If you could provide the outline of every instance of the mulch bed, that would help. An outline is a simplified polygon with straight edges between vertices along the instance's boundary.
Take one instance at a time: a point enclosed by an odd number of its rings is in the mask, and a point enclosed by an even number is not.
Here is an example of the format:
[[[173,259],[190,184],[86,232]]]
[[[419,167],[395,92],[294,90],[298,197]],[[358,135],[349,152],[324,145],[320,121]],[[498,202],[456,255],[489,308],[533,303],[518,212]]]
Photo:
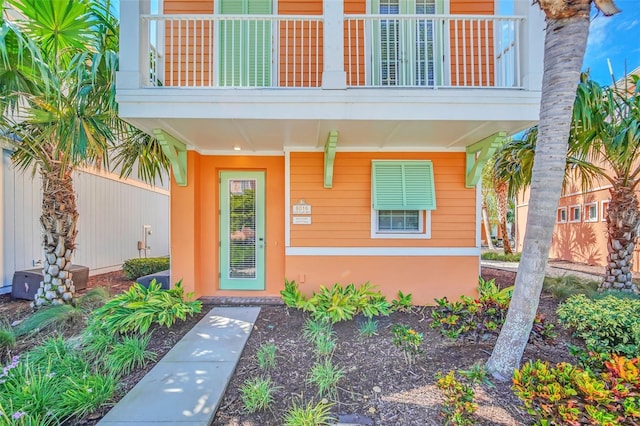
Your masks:
[[[451,341],[440,336],[438,332],[429,328],[431,307],[417,307],[412,314],[396,313],[379,319],[378,335],[368,338],[359,336],[358,326],[362,319],[336,324],[334,328],[338,344],[333,356],[334,363],[345,369],[345,377],[340,381],[337,401],[332,410],[334,414],[357,414],[369,418],[377,425],[440,425],[444,423],[440,415],[440,392],[434,387],[436,373],[456,369],[469,369],[476,362],[485,362],[492,350],[495,338],[480,343]],[[302,337],[302,327],[306,318],[306,314],[281,306],[264,306],[261,311],[214,421],[213,425],[282,425],[282,418],[293,402],[319,402],[316,389],[307,382],[308,373],[315,361],[312,348]],[[279,388],[275,391],[275,402],[268,411],[249,415],[244,410],[239,390],[246,379],[265,374],[256,367],[255,354],[263,343],[275,343],[278,351],[277,368],[268,374]],[[532,424],[532,419],[524,412],[518,399],[513,395],[509,384],[496,383],[494,388],[477,387],[476,392],[480,406],[477,416],[477,425],[519,425]],[[391,344],[391,326],[398,323],[405,324],[424,334],[423,352],[413,366],[406,365],[401,352]],[[178,322],[170,329],[155,327],[149,348],[158,354],[158,360],[210,310],[211,306],[203,306],[202,313],[182,322]],[[522,360],[543,359],[555,362],[571,360],[565,342],[574,341],[568,332],[557,327],[558,337],[555,344],[529,344]],[[127,289],[131,284],[120,271],[89,278],[88,287],[105,286],[115,294]],[[7,295],[0,297],[0,316],[15,322],[30,312],[29,301],[11,301]],[[502,286],[513,285],[515,273],[483,267],[482,275],[486,279],[494,278]],[[154,365],[132,372],[121,384],[117,399],[127,393]],[[557,303],[551,296],[542,295],[539,311],[546,314],[548,320],[555,323]],[[74,424],[94,425],[111,407],[105,408]],[[42,334],[21,343],[19,351],[24,350],[46,337]]]
[[[345,376],[339,383],[338,398],[332,410],[334,414],[365,416],[377,425],[440,425],[444,423],[439,413],[441,400],[440,391],[434,386],[437,372],[445,373],[453,369],[469,369],[476,363],[485,363],[495,343],[495,337],[479,343],[448,340],[429,327],[431,307],[419,307],[412,313],[394,313],[387,317],[378,318],[379,330],[376,336],[368,338],[358,335],[358,324],[365,319],[339,323],[334,326],[338,344],[333,356],[333,363],[345,369]],[[317,391],[306,379],[315,360],[312,347],[302,337],[302,327],[308,315],[282,306],[263,307],[212,425],[271,425],[282,424],[282,418],[293,403],[319,402]],[[521,425],[533,423],[507,384],[495,383],[495,387],[475,387],[479,405],[476,425]],[[243,407],[240,389],[246,379],[269,374],[277,387],[272,408],[263,413],[247,414]],[[405,324],[424,334],[423,352],[414,365],[407,366],[402,354],[391,342],[391,327],[395,324]],[[543,359],[556,362],[571,360],[565,342],[572,337],[564,330],[558,329],[558,338],[555,344],[529,344],[522,360]],[[256,351],[264,343],[275,343],[279,357],[276,369],[268,373],[261,372],[256,363]],[[495,278],[499,286],[513,285],[515,273],[493,269],[483,268],[482,274],[485,279]],[[545,294],[541,299],[539,311],[545,313],[548,320],[555,322],[556,301]]]

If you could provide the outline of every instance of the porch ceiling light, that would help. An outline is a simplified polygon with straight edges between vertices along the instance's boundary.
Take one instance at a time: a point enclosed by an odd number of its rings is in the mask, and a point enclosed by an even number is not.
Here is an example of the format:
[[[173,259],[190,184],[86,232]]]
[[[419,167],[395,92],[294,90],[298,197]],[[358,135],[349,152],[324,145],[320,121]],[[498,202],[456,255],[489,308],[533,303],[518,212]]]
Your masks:
[[[242,148],[238,145],[234,145],[233,148],[234,151],[240,151],[241,149]]]

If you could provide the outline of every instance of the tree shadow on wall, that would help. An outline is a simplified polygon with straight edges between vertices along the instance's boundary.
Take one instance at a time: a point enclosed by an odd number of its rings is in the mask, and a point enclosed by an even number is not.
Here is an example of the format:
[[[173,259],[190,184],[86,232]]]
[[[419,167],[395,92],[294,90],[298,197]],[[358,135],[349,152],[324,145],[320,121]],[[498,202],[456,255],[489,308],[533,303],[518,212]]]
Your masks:
[[[564,260],[592,265],[599,265],[603,264],[606,257],[606,253],[602,253],[599,246],[594,229],[598,223],[580,222],[574,223],[557,224],[552,239],[552,250],[560,260]]]

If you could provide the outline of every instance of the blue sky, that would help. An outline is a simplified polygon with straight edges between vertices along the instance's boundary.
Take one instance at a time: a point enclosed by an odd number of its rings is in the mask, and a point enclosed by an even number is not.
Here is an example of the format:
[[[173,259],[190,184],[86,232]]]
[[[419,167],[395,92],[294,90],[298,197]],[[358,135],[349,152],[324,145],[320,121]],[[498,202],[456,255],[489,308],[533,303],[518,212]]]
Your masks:
[[[612,83],[606,59],[610,60],[614,75],[618,80],[625,75],[625,60],[626,62],[626,71],[629,72],[640,66],[640,2],[636,0],[616,0],[615,3],[623,12],[611,17],[605,17],[601,15],[593,17],[591,23],[586,55],[584,61],[584,70],[589,69],[592,78],[602,84],[608,84]]]

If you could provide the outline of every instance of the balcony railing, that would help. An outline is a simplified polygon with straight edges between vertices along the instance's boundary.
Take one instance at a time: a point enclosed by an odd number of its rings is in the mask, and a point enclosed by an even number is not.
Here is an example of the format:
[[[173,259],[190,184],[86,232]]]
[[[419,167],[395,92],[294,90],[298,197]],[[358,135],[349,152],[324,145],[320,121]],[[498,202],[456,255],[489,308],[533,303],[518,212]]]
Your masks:
[[[281,88],[321,88],[325,57],[324,42],[333,35],[324,33],[325,24],[323,15],[143,15],[142,19],[148,64],[144,64],[145,85],[154,87]],[[344,53],[328,59],[341,64],[346,76],[346,87],[470,87],[521,88],[520,54],[521,50],[520,27],[525,18],[477,15],[344,15],[342,41]]]

